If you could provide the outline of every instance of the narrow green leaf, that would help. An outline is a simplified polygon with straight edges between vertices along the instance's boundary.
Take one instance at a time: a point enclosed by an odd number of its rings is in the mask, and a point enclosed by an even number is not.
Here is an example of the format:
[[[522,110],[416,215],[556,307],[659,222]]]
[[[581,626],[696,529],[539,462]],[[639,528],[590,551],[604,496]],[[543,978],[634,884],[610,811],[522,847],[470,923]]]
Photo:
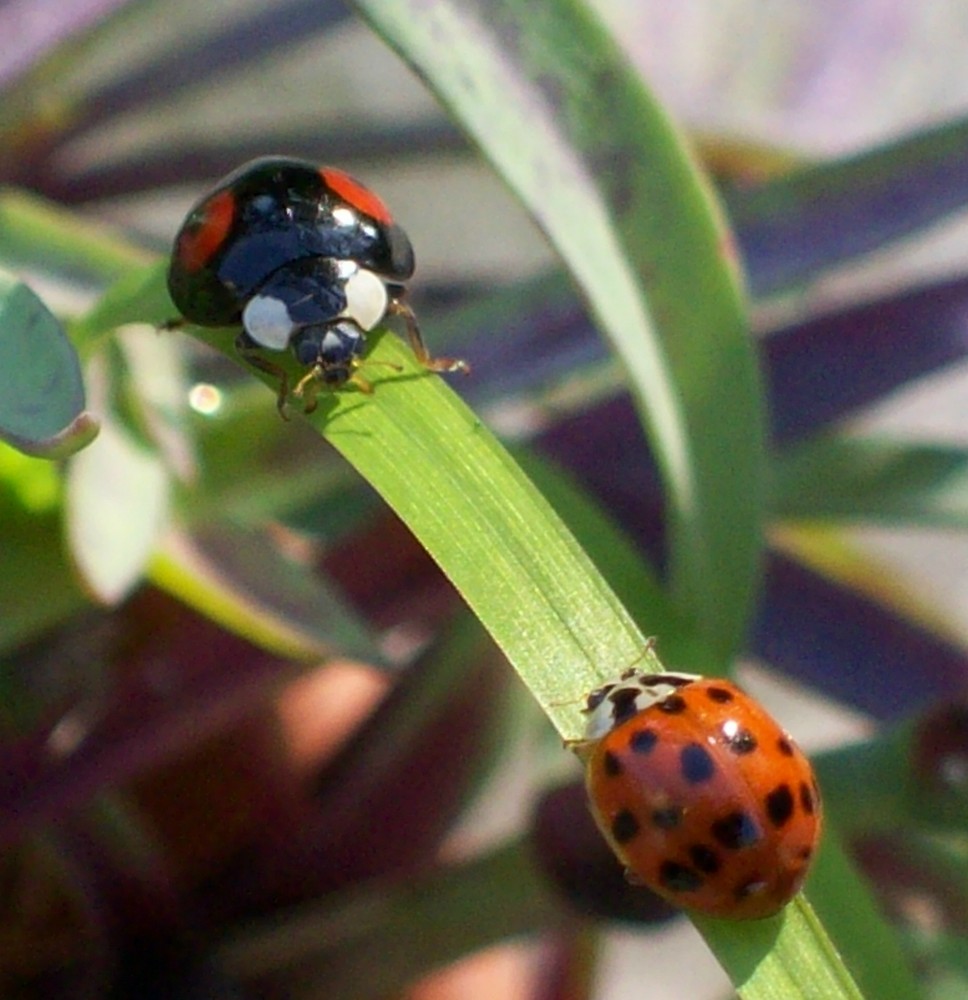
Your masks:
[[[664,475],[669,511],[670,575],[675,599],[685,617],[694,621],[724,665],[743,634],[757,580],[764,452],[760,382],[735,271],[730,238],[723,228],[708,189],[688,157],[680,137],[586,4],[565,0],[358,0],[357,7],[414,66],[526,205],[552,241],[624,363]]]
[[[36,271],[85,284],[101,286],[117,279],[133,266],[146,263],[150,256],[146,252],[105,229],[46,201],[20,191],[0,189],[0,258],[7,266]]]
[[[321,397],[318,411],[308,418],[386,500],[431,553],[518,670],[565,737],[576,737],[581,729],[580,699],[603,679],[642,657],[646,640],[551,507],[480,420],[438,379],[425,374],[396,338],[375,333],[369,357],[381,363],[363,367],[375,390],[369,395],[349,389]]]
[[[855,979],[866,995],[873,998],[890,997],[894,1000],[919,1000],[921,994],[913,972],[910,953],[901,947],[901,937],[896,927],[888,923],[869,885],[851,864],[843,848],[836,816],[852,813],[860,797],[854,784],[849,801],[839,802],[839,809],[827,809],[825,834],[807,882],[807,892],[826,931],[833,940]],[[824,787],[824,805],[830,804],[830,797]],[[877,779],[883,781],[883,773]]]
[[[695,918],[695,924],[721,959],[725,951],[730,957],[729,973],[741,997],[760,1000],[862,1000],[863,996],[840,959],[835,948],[814,913],[801,897],[796,900],[778,916],[767,920],[742,923]],[[904,1000],[904,994],[899,994],[897,1000]]]
[[[923,528],[952,528],[963,530],[968,526],[968,449],[952,446],[924,444],[849,435],[816,437],[778,458],[774,510],[776,516],[789,519],[877,522]]]
[[[659,653],[665,663],[679,669],[701,672],[709,669],[711,658],[709,650],[681,618],[656,575],[644,560],[634,543],[608,515],[561,469],[530,452],[515,452],[516,456],[531,479],[550,502],[637,622],[659,639]]]
[[[742,245],[755,293],[763,296],[803,284],[849,260],[925,230],[963,208],[968,198],[968,176],[964,170],[968,148],[968,120],[963,119],[936,125],[900,139],[842,158],[804,167],[756,187],[738,188],[725,193],[730,215],[742,237]]]
[[[71,324],[71,334],[82,356],[86,358],[98,347],[100,339],[118,327],[130,323],[147,323],[159,326],[178,317],[177,311],[169,299],[165,280],[167,261],[157,261],[150,264],[129,267],[118,281],[109,288],[92,309]]]
[[[645,649],[645,639],[556,514],[487,429],[437,378],[422,372],[397,338],[375,333],[364,371],[375,387],[371,396],[349,389],[321,397],[319,410],[308,418],[383,496],[439,563],[566,739],[582,733],[581,705],[584,694],[602,680],[634,662],[657,659]],[[776,981],[797,989],[785,996],[824,1000],[859,996],[852,986],[830,990],[830,983],[850,984],[850,978],[801,900],[792,918],[758,924],[704,926],[709,944],[748,1000],[777,996]],[[754,965],[770,975],[754,974]]]

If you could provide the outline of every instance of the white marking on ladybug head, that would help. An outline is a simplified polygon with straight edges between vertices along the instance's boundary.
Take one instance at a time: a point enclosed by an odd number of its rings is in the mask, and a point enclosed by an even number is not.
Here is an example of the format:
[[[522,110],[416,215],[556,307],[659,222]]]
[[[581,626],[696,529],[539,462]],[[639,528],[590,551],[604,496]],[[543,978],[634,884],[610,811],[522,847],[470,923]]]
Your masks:
[[[296,328],[285,302],[275,297],[258,295],[250,299],[242,312],[242,324],[247,334],[260,346],[270,350],[279,351],[285,350]]]
[[[374,273],[365,269],[358,268],[346,277],[343,288],[347,304],[341,315],[352,320],[364,331],[369,331],[381,321],[386,314],[389,302],[389,296],[384,281]]]
[[[670,672],[659,674],[627,672],[613,681],[593,691],[588,697],[585,710],[587,717],[584,738],[588,740],[597,740],[638,713],[661,701],[683,687],[699,679],[698,675]]]
[[[358,219],[358,215],[353,209],[337,206],[332,211],[332,216],[333,220],[338,226],[349,227],[355,225]]]

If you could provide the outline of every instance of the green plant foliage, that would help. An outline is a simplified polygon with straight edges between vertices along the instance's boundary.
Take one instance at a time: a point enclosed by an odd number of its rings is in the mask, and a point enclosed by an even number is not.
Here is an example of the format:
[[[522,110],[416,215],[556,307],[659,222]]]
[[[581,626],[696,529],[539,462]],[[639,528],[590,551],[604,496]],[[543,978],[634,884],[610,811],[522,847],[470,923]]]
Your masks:
[[[751,337],[739,246],[758,297],[791,290],[857,256],[934,223],[965,201],[958,180],[968,128],[960,121],[833,163],[808,163],[762,184],[723,184],[730,221],[686,142],[586,1],[562,0],[357,0],[359,14],[408,62],[545,234],[562,267],[436,310],[429,288],[428,345],[474,343],[498,377],[430,375],[389,328],[369,334],[359,383],[320,393],[316,412],[276,419],[273,379],[238,358],[234,329],[180,328],[165,287],[166,262],[70,211],[13,190],[0,190],[0,262],[25,279],[0,278],[0,434],[15,447],[0,450],[1,561],[7,587],[0,614],[2,710],[12,741],[1,823],[10,844],[43,825],[53,846],[66,813],[111,877],[138,867],[175,899],[183,883],[149,828],[132,819],[122,861],[114,836],[137,812],[128,782],[258,713],[296,673],[326,657],[357,658],[418,685],[412,699],[373,730],[356,730],[357,767],[328,774],[335,808],[327,815],[323,782],[291,809],[297,828],[270,831],[285,850],[261,863],[284,868],[307,819],[320,825],[300,848],[309,860],[363,797],[369,825],[401,759],[418,762],[400,787],[417,798],[429,773],[420,745],[455,689],[480,667],[485,628],[548,720],[543,741],[554,768],[578,767],[557,744],[581,739],[585,693],[631,664],[725,674],[750,642],[752,613],[766,606],[775,564],[792,553],[799,569],[834,564],[836,531],[853,523],[965,529],[965,449],[842,431],[825,425],[869,401],[817,347],[815,378],[841,376],[842,405],[816,414],[774,391],[775,453],[765,448],[767,407],[758,365],[772,356]],[[939,740],[935,775],[924,766],[925,733],[910,720],[818,761],[830,828],[804,894],[774,918],[750,923],[694,919],[743,1000],[954,997],[965,981],[960,914],[966,902],[963,759]],[[460,865],[439,865],[429,849],[420,868],[309,896],[290,886],[251,923],[207,926],[215,960],[230,979],[348,1000],[395,995],[424,972],[500,940],[576,924],[519,838]],[[49,192],[70,172],[72,142],[138,103],[99,61],[126,34],[142,39],[167,2],[128,5],[9,88],[0,117],[0,170],[50,142]],[[608,404],[627,386],[650,453],[620,454],[612,483],[633,484],[614,505],[527,444],[505,445],[488,425],[510,382],[545,427],[592,415],[611,434]],[[300,134],[280,110],[279,131],[236,142],[213,134],[201,167],[192,98],[162,51],[129,79],[162,121],[183,123],[196,137],[145,156],[178,198],[230,149],[299,145]],[[893,836],[904,831],[904,863],[930,873],[941,887],[936,926],[884,916],[877,896],[848,861],[859,838]],[[405,128],[365,127],[322,87],[297,88],[286,93],[309,100],[307,156],[333,147],[379,171],[387,148],[430,155]],[[896,319],[892,344],[916,360],[897,384],[958,357],[964,293],[957,280],[914,296],[902,312],[913,329],[937,316],[949,339],[932,353]],[[464,768],[454,810],[519,733],[503,699],[482,682],[470,692],[490,715],[450,764]],[[927,665],[894,637],[940,638],[912,614],[892,620],[882,648],[901,659],[899,700],[918,697],[922,675],[949,692],[965,663],[957,650]],[[314,6],[282,2],[286,16],[268,8],[242,14],[212,51],[233,95],[242,51],[257,51],[267,22],[303,41],[295,26]],[[138,659],[169,603],[195,612],[187,640]],[[630,496],[662,509],[662,571],[643,558],[653,526],[616,513]],[[142,163],[123,151],[106,175],[82,166],[74,196],[93,178],[88,214],[116,177],[139,180]],[[48,676],[77,675],[65,650],[80,655],[104,688],[79,701]],[[111,607],[102,614],[122,653],[106,651],[82,614],[94,599]],[[192,377],[211,381],[212,412],[189,412],[184,347]],[[803,650],[845,624],[788,619]],[[275,717],[243,764],[254,773],[281,743]],[[273,820],[290,809],[280,767],[264,800]],[[608,343],[568,353],[588,325],[577,298]],[[178,49],[181,69],[207,60],[207,37]],[[851,681],[855,663],[844,655],[816,685]],[[56,285],[59,316],[32,291],[34,274]],[[824,556],[809,563],[807,525],[822,523]],[[955,705],[943,734],[962,747],[968,730]],[[462,205],[441,197],[442,224],[457,232]],[[887,314],[844,310],[865,335]],[[67,896],[85,897],[89,872],[67,873]],[[477,622],[463,612],[424,554],[431,555]],[[76,810],[98,796],[103,826]],[[784,304],[808,326],[810,298]],[[298,379],[296,360],[283,352],[272,358]],[[812,386],[791,365],[786,389]],[[531,357],[561,347],[560,367]],[[445,125],[447,151],[469,152]],[[778,550],[761,558],[765,524]],[[64,458],[65,472],[25,455]],[[651,457],[658,467],[658,487],[642,469]],[[85,385],[103,433],[86,410]],[[436,585],[425,604],[424,571]]]
[[[0,436],[26,453],[52,458],[64,457],[89,443],[97,433],[97,424],[84,410],[84,388],[76,356],[60,324],[44,304],[27,286],[8,275],[0,274],[0,400]]]
[[[763,465],[762,398],[729,235],[679,136],[585,4],[556,2],[457,3],[361,3],[357,5],[385,38],[412,62],[548,234],[623,362],[664,475],[669,500],[671,589],[682,613],[693,621],[723,666],[740,639],[752,600],[760,542]]]

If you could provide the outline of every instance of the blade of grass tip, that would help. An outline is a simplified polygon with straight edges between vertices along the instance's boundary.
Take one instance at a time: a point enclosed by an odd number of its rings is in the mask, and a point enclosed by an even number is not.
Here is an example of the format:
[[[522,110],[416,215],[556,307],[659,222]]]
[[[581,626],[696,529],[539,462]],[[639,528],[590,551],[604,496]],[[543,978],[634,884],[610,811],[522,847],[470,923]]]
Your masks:
[[[587,6],[574,0],[465,0],[427,4],[419,0],[357,0],[361,13],[410,61],[533,214],[569,268],[597,320],[619,352],[663,471],[669,510],[669,568],[673,594],[685,616],[694,621],[724,665],[743,635],[758,578],[764,459],[762,397],[755,354],[749,335],[730,239],[709,193],[676,131]]]

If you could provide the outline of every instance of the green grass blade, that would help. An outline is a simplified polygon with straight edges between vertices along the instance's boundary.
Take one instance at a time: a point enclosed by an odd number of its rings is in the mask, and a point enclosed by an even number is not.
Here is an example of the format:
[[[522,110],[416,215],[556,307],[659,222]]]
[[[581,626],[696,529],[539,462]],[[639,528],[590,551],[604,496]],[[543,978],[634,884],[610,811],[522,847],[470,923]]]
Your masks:
[[[376,388],[371,396],[349,390],[321,398],[320,409],[309,419],[377,490],[428,549],[506,653],[564,736],[576,737],[581,729],[580,700],[600,680],[642,657],[644,637],[556,514],[492,434],[440,379],[426,377],[396,338],[376,335],[372,358],[403,368],[403,375],[371,364],[363,369]]]
[[[888,143],[838,159],[807,166],[757,186],[737,188],[724,194],[732,219],[743,236],[744,249],[756,295],[765,296],[798,287],[854,259],[924,231],[963,209],[968,193],[963,170],[968,151],[968,120],[960,119],[930,127]]]
[[[146,262],[150,257],[145,251],[77,215],[72,215],[37,197],[13,189],[0,189],[0,258],[6,265],[17,269],[33,270],[84,285],[102,286],[122,276],[132,267]]]
[[[359,0],[357,7],[415,67],[543,227],[589,303],[592,313],[619,353],[663,471],[669,510],[670,577],[674,596],[684,616],[694,622],[724,665],[743,633],[757,579],[763,475],[763,425],[759,377],[734,267],[732,247],[706,187],[673,127],[590,10],[576,0],[453,0],[428,5],[420,0]]]
[[[863,995],[840,960],[835,948],[810,907],[801,898],[789,906],[777,918],[745,924],[699,919],[695,921],[707,941],[720,958],[727,951],[732,961],[728,971],[743,1000],[847,1000],[862,1000]]]
[[[581,698],[596,683],[644,656],[645,639],[551,507],[483,424],[438,378],[424,375],[398,339],[377,333],[369,357],[382,364],[365,366],[365,374],[375,383],[372,395],[347,390],[321,397],[319,410],[308,418],[390,504],[439,563],[566,739],[581,735]],[[748,1000],[778,996],[776,982],[791,990],[786,997],[834,1000],[860,996],[802,900],[787,917],[757,925],[703,924],[708,942]]]
[[[924,444],[840,434],[815,438],[792,450],[778,461],[774,513],[781,518],[807,520],[863,521],[923,528],[948,528],[963,530],[968,526],[968,450],[956,446]]]

